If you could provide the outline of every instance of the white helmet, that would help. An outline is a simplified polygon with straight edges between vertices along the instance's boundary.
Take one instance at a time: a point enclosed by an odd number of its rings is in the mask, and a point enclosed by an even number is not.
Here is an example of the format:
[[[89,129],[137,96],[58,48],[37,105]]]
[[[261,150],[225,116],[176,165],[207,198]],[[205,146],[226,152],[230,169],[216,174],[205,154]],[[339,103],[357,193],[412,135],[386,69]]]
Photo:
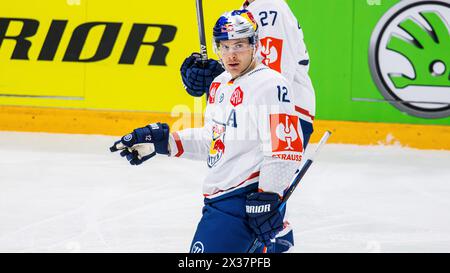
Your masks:
[[[221,16],[217,21],[213,29],[213,33],[214,49],[216,54],[218,54],[220,45],[220,41],[232,40],[237,39],[248,38],[251,45],[255,46],[255,49],[259,41],[258,38],[258,26],[251,12],[247,10],[235,10],[222,14]]]

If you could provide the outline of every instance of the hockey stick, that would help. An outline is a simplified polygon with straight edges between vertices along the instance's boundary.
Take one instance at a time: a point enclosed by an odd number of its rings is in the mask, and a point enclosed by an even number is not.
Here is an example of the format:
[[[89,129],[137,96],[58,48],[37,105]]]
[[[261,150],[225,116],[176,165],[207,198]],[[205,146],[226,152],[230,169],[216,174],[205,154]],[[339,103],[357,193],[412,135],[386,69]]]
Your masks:
[[[298,185],[313,162],[315,157],[318,153],[321,148],[326,142],[331,135],[331,131],[326,131],[322,137],[316,148],[315,152],[308,158],[302,168],[297,170],[290,185],[278,209],[281,212],[286,205],[286,203]],[[256,238],[253,243],[251,247],[248,251],[248,253],[254,253],[256,249],[260,247],[263,244]]]
[[[200,53],[202,61],[204,62],[208,60],[207,49],[205,32],[204,23],[203,9],[202,0],[196,0],[197,21],[200,43]]]

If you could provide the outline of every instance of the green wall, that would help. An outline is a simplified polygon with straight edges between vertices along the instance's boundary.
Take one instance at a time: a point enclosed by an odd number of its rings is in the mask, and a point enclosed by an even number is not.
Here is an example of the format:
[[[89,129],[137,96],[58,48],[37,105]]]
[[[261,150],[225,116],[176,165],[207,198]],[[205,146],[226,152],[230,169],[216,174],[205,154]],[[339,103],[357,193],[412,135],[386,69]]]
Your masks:
[[[399,110],[387,102],[383,101],[378,102],[358,101],[354,98],[385,100],[371,77],[368,58],[370,39],[374,29],[380,19],[399,0],[290,0],[288,2],[298,19],[303,29],[306,43],[311,59],[310,74],[316,91],[317,105],[317,119],[334,120],[360,121],[398,123],[423,124],[450,125],[450,117],[435,119],[427,119],[412,116]],[[379,4],[371,5],[371,1]]]

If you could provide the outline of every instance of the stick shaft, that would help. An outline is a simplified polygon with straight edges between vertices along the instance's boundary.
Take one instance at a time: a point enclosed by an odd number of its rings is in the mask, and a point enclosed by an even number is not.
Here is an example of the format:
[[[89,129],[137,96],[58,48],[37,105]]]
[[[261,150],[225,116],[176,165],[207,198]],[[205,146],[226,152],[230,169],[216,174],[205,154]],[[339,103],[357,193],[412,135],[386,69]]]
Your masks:
[[[204,24],[203,7],[202,0],[196,0],[197,21],[198,27],[199,36],[200,44],[200,53],[202,57],[202,60],[205,61],[208,59],[206,42],[205,29]]]
[[[280,205],[279,211],[282,211],[286,203],[302,179],[313,162],[314,161],[314,157],[318,154],[320,150],[324,145],[328,139],[330,137],[331,133],[330,131],[326,131],[319,142],[314,153],[311,155],[309,159],[307,159],[305,163],[300,170],[297,170],[288,190],[287,191],[283,198],[283,201]]]
[[[288,190],[284,196],[283,200],[278,209],[281,212],[286,205],[286,203],[302,179],[313,162],[315,157],[331,135],[331,131],[326,131],[319,142],[314,153],[310,157],[310,158],[306,160],[305,164],[303,165],[301,169],[296,171],[290,186]],[[261,246],[261,242],[256,238],[253,242],[252,245],[248,251],[248,253],[253,253]]]

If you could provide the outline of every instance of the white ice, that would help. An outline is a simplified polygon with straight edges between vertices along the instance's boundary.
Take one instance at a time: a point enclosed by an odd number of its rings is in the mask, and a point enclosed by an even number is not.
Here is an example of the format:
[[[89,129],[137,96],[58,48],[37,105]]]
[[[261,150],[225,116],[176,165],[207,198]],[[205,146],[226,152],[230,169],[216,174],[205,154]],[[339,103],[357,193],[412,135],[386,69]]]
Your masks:
[[[0,132],[0,252],[187,252],[197,223],[201,216],[202,200],[201,184],[207,167],[205,163],[159,156],[141,166],[131,166],[117,154],[110,153],[108,149],[116,137]],[[290,220],[295,229],[295,246],[292,252],[450,252],[450,151],[428,151],[386,146],[326,145],[289,202]]]

